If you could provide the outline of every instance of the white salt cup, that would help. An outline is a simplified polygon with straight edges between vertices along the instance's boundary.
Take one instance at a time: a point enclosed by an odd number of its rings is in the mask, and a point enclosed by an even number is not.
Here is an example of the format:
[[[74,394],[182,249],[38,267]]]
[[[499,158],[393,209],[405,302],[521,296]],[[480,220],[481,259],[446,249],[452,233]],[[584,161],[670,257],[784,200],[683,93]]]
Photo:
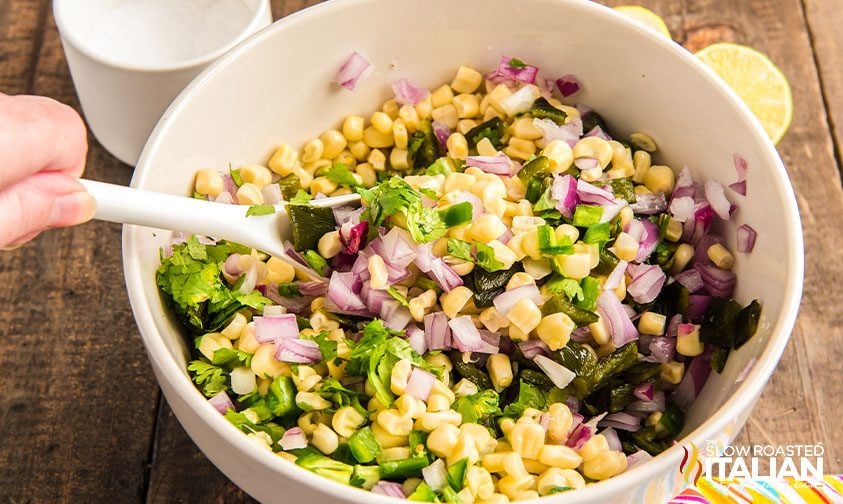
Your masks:
[[[96,138],[111,154],[129,165],[135,165],[142,149],[154,127],[168,106],[189,82],[208,65],[248,36],[271,24],[272,19],[269,0],[104,0],[53,0],[53,11],[76,90],[89,127]]]

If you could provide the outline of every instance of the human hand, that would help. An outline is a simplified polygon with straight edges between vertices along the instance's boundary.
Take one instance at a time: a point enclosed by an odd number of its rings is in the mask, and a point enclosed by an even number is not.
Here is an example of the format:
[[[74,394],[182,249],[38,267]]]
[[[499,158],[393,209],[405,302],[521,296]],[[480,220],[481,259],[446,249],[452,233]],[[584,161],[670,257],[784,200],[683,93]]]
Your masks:
[[[86,129],[82,120],[73,109],[52,99],[38,96],[11,96],[0,93],[0,248],[8,249],[17,247],[32,239],[45,229],[75,225],[90,220],[96,207],[95,202],[78,180],[84,170],[87,147]]]

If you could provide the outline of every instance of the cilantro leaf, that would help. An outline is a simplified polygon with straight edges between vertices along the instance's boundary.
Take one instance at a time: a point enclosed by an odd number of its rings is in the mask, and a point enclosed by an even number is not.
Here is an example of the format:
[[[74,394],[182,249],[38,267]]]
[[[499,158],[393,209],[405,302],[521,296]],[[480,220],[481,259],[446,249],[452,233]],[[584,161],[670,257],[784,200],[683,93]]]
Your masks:
[[[463,423],[480,423],[480,421],[487,418],[496,416],[500,414],[499,403],[499,395],[493,390],[489,389],[478,393],[462,397],[455,402],[453,409],[461,414]]]
[[[352,173],[344,163],[334,163],[327,171],[324,176],[335,183],[348,186],[355,187],[360,185],[354,177]]]
[[[337,352],[338,342],[328,338],[328,332],[322,331],[311,338],[318,344],[318,345],[324,361],[328,361],[337,357]]]
[[[293,205],[309,205],[309,202],[313,199],[312,196],[303,190],[299,189],[297,193],[293,197],[289,199],[288,204]]]
[[[520,379],[517,399],[513,403],[506,405],[501,415],[515,418],[520,417],[526,408],[535,408],[541,410],[545,408],[547,400],[544,393],[537,387],[523,380]]]
[[[448,229],[436,209],[425,207],[422,202],[422,193],[414,189],[406,182],[398,177],[393,177],[370,189],[357,188],[368,208],[366,218],[372,226],[377,227],[384,225],[387,219],[398,214],[403,215],[406,227],[415,242],[424,243],[440,238]]]
[[[229,317],[245,307],[259,310],[271,302],[257,291],[244,294],[237,289],[226,285],[222,277],[222,266],[227,257],[232,253],[232,247],[224,243],[215,245],[202,245],[196,236],[189,236],[185,242],[173,246],[172,253],[169,257],[163,257],[156,274],[156,282],[162,292],[168,296],[174,311],[184,324],[195,332],[212,332],[222,327]]]
[[[494,248],[481,242],[475,242],[476,252],[476,265],[489,272],[493,272],[505,269],[504,264],[495,258]]]
[[[471,253],[471,245],[469,242],[449,237],[447,243],[447,248],[448,254],[452,255],[453,257],[467,261],[474,262],[474,259]]]
[[[241,366],[250,367],[253,354],[231,348],[220,348],[213,353],[212,364],[219,366],[226,366],[231,368]]]
[[[239,187],[243,185],[243,181],[241,176],[240,169],[230,169],[230,175],[233,181],[237,187]]]
[[[551,190],[550,186],[548,186],[533,207],[535,213],[542,212],[548,210],[556,210],[556,203],[553,199],[551,194]]]
[[[228,390],[228,372],[222,368],[201,360],[193,360],[188,366],[188,371],[192,372],[194,383],[201,388],[204,395],[211,398],[221,392]]]
[[[406,307],[410,306],[409,305],[408,299],[399,291],[393,286],[389,286],[386,290],[389,295],[394,299],[398,301],[402,306]]]
[[[584,301],[584,294],[579,282],[575,280],[562,277],[563,276],[554,275],[546,284],[548,291],[554,294],[564,294],[569,300],[573,301],[575,298],[581,301]]]
[[[265,205],[251,205],[246,212],[246,216],[252,216],[267,215],[274,214],[276,210],[273,205],[263,204]]]
[[[507,64],[509,67],[518,69],[523,68],[527,66],[522,60],[512,57]]]

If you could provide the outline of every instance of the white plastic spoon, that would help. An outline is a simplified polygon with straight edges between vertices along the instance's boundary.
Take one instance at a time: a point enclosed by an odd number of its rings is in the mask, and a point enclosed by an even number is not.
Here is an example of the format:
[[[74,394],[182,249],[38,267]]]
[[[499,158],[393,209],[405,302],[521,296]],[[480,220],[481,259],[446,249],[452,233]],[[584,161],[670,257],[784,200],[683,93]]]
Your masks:
[[[98,203],[94,219],[171,230],[229,240],[265,252],[286,262],[298,270],[307,271],[311,276],[315,273],[285,254],[284,240],[290,240],[291,232],[289,217],[283,205],[275,205],[275,214],[246,216],[249,206],[216,203],[188,197],[156,192],[82,179],[81,182]],[[319,207],[358,206],[361,200],[357,194],[311,200],[311,205]]]

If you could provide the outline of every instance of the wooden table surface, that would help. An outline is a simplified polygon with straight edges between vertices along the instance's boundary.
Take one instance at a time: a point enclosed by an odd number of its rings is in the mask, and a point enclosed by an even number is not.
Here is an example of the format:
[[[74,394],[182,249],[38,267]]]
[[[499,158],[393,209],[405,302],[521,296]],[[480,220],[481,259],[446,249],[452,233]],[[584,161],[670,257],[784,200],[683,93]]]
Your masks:
[[[21,249],[0,254],[0,502],[245,502],[251,499],[232,484],[200,453],[178,423],[160,393],[132,317],[123,281],[119,225],[93,222],[75,228],[48,232]],[[843,110],[843,13],[837,0],[639,0],[664,18],[677,41],[694,51],[716,41],[733,41],[750,45],[768,54],[787,76],[793,88],[795,115],[789,132],[778,147],[795,187],[804,227],[806,255],[805,290],[795,333],[738,442],[761,444],[824,444],[826,473],[843,473],[843,403],[840,383],[843,376],[843,311],[836,306],[843,298],[843,194],[840,181]],[[48,0],[0,0],[0,92],[46,95],[78,107]],[[92,139],[86,176],[99,180],[127,185],[133,171],[115,159]],[[272,0],[274,16],[282,17],[315,1],[300,0]],[[631,2],[610,0],[613,5]]]

